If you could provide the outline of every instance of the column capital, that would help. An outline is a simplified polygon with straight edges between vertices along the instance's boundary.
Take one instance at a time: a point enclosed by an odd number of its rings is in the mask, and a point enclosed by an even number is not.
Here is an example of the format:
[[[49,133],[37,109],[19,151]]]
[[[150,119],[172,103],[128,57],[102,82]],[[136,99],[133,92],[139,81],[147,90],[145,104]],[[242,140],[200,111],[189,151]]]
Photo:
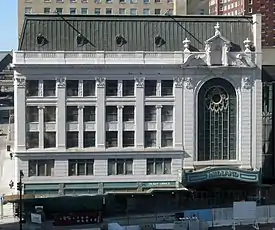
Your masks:
[[[105,86],[105,84],[106,78],[102,77],[96,77],[96,81],[98,89],[99,88],[104,88]]]
[[[180,76],[174,78],[175,89],[176,88],[182,88],[184,83],[184,78],[182,77],[178,77]]]
[[[189,77],[185,78],[184,79],[184,84],[186,89],[193,89],[192,79]]]
[[[123,109],[125,107],[122,105],[117,105],[118,110],[119,109]]]
[[[159,104],[155,106],[157,110],[158,109],[161,109],[163,106]]]
[[[135,79],[136,83],[136,87],[139,88],[143,88],[144,87],[144,83],[145,79],[144,77],[136,77]]]
[[[38,105],[37,109],[38,108],[40,110],[46,109],[45,108],[45,106],[43,105]]]
[[[57,83],[57,87],[60,88],[65,88],[66,86],[66,78],[64,77],[59,77],[56,79]]]
[[[16,77],[15,80],[16,84],[18,88],[24,88],[26,85],[26,78],[24,77]]]
[[[84,109],[85,106],[83,105],[78,105],[78,108],[79,110]]]

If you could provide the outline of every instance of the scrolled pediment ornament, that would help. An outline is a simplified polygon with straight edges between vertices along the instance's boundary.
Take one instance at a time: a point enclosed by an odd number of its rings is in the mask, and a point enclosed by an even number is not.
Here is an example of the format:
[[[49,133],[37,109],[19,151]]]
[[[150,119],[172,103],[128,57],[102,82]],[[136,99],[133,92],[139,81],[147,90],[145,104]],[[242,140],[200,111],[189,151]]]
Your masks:
[[[15,78],[16,83],[18,88],[24,88],[26,85],[26,79],[22,77],[18,78]]]
[[[66,86],[66,78],[64,77],[60,77],[56,79],[57,83],[57,87],[60,88],[65,88]]]
[[[107,80],[103,77],[97,77],[96,79],[97,87],[100,88],[104,88],[105,86],[105,80]]]
[[[252,88],[252,80],[248,77],[244,77],[242,80],[242,88],[248,90]]]
[[[182,88],[184,84],[184,78],[180,77],[175,77],[174,79],[174,83],[176,88]]]

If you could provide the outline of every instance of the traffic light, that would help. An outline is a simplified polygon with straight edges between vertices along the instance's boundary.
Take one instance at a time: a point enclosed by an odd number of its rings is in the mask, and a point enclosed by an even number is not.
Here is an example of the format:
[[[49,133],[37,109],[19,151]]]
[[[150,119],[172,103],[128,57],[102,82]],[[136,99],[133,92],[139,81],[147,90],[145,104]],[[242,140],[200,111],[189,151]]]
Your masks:
[[[22,190],[22,184],[23,183],[19,182],[17,184],[17,190],[20,191]]]

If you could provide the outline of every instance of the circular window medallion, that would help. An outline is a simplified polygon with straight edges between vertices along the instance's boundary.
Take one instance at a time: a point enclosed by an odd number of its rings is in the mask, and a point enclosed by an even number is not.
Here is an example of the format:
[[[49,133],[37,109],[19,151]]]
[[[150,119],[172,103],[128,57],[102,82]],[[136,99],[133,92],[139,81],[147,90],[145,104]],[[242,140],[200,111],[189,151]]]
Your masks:
[[[214,94],[212,97],[212,101],[216,104],[220,103],[222,99],[221,95],[219,94]]]

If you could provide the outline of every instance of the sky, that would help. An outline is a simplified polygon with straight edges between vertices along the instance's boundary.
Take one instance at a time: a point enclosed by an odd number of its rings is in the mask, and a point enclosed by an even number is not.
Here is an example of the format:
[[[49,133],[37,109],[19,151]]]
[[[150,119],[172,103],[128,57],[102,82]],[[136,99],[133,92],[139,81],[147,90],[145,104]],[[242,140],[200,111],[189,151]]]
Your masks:
[[[4,51],[15,50],[17,49],[18,38],[17,31],[17,1],[19,0],[0,0],[0,51]]]

